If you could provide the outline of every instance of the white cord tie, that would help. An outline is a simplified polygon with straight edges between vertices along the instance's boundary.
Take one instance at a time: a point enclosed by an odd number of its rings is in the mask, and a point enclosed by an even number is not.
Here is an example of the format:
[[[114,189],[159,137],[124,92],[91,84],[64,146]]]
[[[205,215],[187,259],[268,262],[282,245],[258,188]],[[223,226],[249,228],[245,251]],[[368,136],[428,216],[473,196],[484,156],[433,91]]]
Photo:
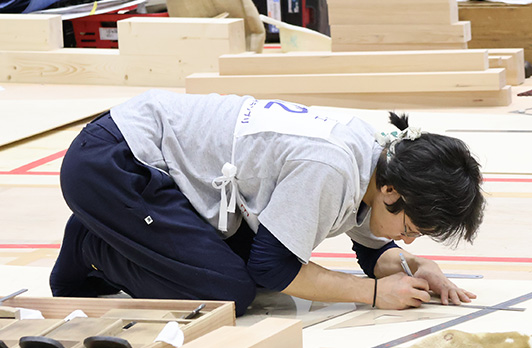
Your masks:
[[[221,195],[218,227],[220,231],[227,232],[227,228],[228,216],[229,213],[235,213],[236,205],[236,198],[237,186],[235,178],[237,171],[237,167],[230,163],[226,162],[223,166],[221,171],[223,175],[214,179],[212,182],[212,186],[217,189],[221,189]],[[231,184],[231,195],[228,204],[227,199],[226,185]]]

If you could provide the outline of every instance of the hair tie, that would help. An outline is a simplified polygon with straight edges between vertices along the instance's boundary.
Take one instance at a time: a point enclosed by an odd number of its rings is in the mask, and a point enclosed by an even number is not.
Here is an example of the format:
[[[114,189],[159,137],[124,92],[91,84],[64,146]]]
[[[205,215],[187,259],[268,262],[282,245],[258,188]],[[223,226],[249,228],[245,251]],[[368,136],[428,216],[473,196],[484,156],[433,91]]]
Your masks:
[[[395,131],[388,133],[380,132],[382,133],[376,133],[375,136],[376,141],[382,146],[385,147],[389,145],[387,153],[387,161],[388,163],[395,154],[395,145],[403,139],[407,139],[413,141],[421,137],[422,133],[421,128],[413,127],[409,127],[399,132]]]

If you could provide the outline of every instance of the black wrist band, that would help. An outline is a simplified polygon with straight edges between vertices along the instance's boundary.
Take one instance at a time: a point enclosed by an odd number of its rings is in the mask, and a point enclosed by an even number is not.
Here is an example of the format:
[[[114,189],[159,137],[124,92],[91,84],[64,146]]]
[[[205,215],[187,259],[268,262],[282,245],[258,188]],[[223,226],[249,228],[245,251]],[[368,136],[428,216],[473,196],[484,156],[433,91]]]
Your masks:
[[[372,307],[374,308],[376,305],[377,289],[377,278],[375,278],[374,292],[373,301]]]

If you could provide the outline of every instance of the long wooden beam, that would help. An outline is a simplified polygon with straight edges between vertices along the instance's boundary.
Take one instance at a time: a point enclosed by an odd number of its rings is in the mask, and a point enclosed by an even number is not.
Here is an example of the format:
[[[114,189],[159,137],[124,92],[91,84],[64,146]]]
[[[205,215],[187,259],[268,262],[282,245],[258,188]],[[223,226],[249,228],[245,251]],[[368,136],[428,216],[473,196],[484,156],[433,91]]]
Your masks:
[[[109,85],[183,87],[186,76],[198,71],[218,71],[218,56],[203,55],[198,57],[198,51],[186,51],[178,56],[122,55],[117,49],[100,49],[67,48],[48,52],[30,51],[0,51],[0,82],[29,83],[64,84]]]
[[[185,84],[187,92],[194,93],[204,93],[208,92],[246,94],[269,93],[377,93],[414,92],[498,91],[506,85],[505,73],[504,69],[489,69],[485,71],[459,72],[432,72],[410,73],[379,73],[357,74],[337,74],[271,75],[221,76],[217,73],[196,73],[187,77]]]
[[[468,49],[468,42],[434,43],[405,43],[371,44],[349,43],[339,43],[332,40],[332,51],[335,52],[358,51],[393,51],[416,50],[443,50],[447,49],[454,50]]]
[[[500,90],[496,91],[443,92],[387,93],[313,93],[309,94],[297,93],[292,93],[282,94],[273,92],[264,94],[255,94],[254,97],[261,99],[277,99],[300,103],[304,105],[315,105],[337,107],[368,109],[388,109],[392,110],[399,109],[439,108],[458,107],[471,107],[504,106],[510,105],[512,100],[511,87],[507,85]]]
[[[446,25],[424,24],[407,24],[403,25],[383,24],[363,24],[339,25],[331,25],[331,40],[337,44],[419,44],[442,43],[463,43],[471,40],[471,29],[470,22],[466,21]]]
[[[329,24],[333,25],[340,24],[351,24],[355,23],[360,24],[451,24],[458,21],[458,6],[456,0],[436,0],[432,1],[414,0],[358,0],[354,1],[338,0],[328,0]]]
[[[346,52],[301,52],[262,54],[247,53],[221,56],[219,60],[219,67],[220,75],[268,75],[291,74],[317,74],[350,73],[406,72],[451,71],[480,71],[488,69],[488,50],[435,50],[433,51]]]

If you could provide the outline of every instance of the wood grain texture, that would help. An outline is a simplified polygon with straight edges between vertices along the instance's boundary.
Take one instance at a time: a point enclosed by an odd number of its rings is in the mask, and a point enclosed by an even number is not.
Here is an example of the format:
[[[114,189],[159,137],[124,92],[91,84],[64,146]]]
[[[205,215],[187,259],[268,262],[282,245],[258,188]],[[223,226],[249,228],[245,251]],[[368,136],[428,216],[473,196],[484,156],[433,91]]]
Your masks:
[[[506,85],[504,69],[489,69],[485,71],[460,72],[393,73],[349,74],[262,75],[230,76],[221,76],[217,73],[198,73],[190,75],[186,78],[186,87],[187,93],[207,93],[211,92],[222,93],[248,94],[281,93],[377,93],[414,92],[498,91]]]
[[[63,48],[63,38],[62,21],[60,15],[26,14],[0,14],[0,50],[38,50],[45,51]]]
[[[246,50],[244,26],[243,19],[188,18],[162,18],[134,17],[117,22],[120,53],[126,55],[143,55],[186,56],[187,52],[193,52],[198,60],[208,57],[229,53],[240,53]]]
[[[446,25],[424,24],[407,24],[401,25],[379,24],[363,24],[339,25],[331,25],[330,29],[332,41],[336,44],[407,44],[464,43],[471,40],[471,34],[470,21],[464,21]]]
[[[219,58],[219,69],[220,75],[269,75],[292,74],[323,74],[346,73],[413,72],[446,71],[480,71],[488,69],[488,55],[487,50],[435,50],[430,51],[348,52],[294,52],[283,54],[276,53],[224,55]]]

